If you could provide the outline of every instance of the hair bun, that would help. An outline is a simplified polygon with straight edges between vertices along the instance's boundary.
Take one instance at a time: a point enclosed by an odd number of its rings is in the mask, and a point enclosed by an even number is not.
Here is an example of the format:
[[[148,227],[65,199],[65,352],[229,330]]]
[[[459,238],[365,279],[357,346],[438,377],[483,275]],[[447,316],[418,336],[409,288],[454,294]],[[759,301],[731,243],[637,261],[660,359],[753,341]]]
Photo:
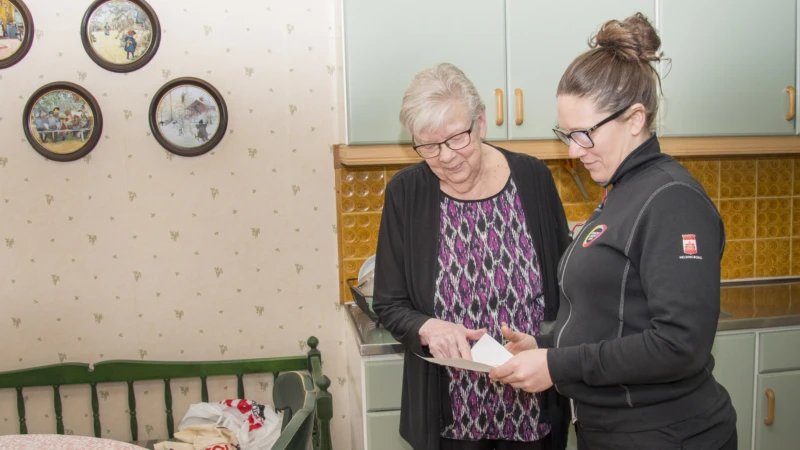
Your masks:
[[[600,29],[589,42],[590,47],[609,51],[620,57],[630,60],[648,62],[660,61],[663,53],[658,53],[662,43],[656,31],[645,16],[641,13],[637,13],[622,21],[612,20],[605,22]]]

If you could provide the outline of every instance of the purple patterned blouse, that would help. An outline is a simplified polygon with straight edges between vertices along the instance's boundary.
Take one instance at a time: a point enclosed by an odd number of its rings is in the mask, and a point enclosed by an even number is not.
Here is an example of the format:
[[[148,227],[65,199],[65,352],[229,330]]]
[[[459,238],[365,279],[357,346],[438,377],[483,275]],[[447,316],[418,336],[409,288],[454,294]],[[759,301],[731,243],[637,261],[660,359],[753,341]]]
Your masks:
[[[514,182],[510,179],[501,192],[490,198],[474,201],[457,200],[442,193],[440,204],[440,231],[437,274],[434,304],[436,318],[455,323],[461,323],[469,329],[487,328],[492,337],[502,343],[501,322],[507,322],[512,329],[536,335],[544,312],[543,290],[539,262],[526,224],[524,210]],[[441,429],[441,437],[462,440],[503,440],[528,442],[540,439],[550,433],[550,425],[539,421],[540,396],[489,381],[488,374],[448,368],[451,380],[449,386],[454,423]]]

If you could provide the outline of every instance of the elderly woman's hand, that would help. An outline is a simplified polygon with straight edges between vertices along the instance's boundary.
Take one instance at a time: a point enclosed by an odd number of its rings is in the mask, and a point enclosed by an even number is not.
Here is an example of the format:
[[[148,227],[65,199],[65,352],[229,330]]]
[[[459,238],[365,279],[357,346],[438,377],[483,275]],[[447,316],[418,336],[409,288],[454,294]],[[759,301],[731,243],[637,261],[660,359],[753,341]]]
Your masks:
[[[508,341],[505,345],[505,348],[511,353],[515,355],[524,351],[536,349],[539,348],[533,336],[523,333],[511,330],[506,323],[501,323],[501,330],[503,338]]]
[[[469,330],[462,325],[436,319],[430,319],[423,324],[419,331],[422,345],[427,345],[432,355],[437,358],[460,358],[472,360],[471,349],[468,340],[477,341],[486,333],[486,329],[474,330]]]
[[[517,389],[521,389],[527,392],[535,393],[545,391],[553,385],[547,361],[547,349],[536,349],[524,351],[518,354],[501,366],[494,369],[490,372],[490,379],[495,382],[499,382],[504,384],[508,384]]]

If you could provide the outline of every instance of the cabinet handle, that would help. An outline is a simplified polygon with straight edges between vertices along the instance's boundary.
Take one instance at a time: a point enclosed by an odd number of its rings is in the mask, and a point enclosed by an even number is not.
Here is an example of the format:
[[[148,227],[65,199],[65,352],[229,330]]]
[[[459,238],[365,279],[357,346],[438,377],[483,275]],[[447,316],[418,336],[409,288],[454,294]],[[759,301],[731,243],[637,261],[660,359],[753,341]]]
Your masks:
[[[764,420],[765,425],[771,425],[774,423],[775,407],[775,394],[773,390],[768,388],[765,393],[767,397],[768,401],[767,410],[767,416]]]
[[[497,114],[496,125],[503,125],[504,121],[504,116],[503,95],[503,91],[498,88],[495,90],[496,102]]]
[[[791,86],[787,86],[785,90],[789,96],[789,111],[785,117],[787,121],[791,121],[795,118],[796,110],[796,93],[795,88]]]
[[[519,88],[515,88],[516,104],[516,122],[515,120],[516,125],[522,125],[524,120],[523,99],[523,91]]]

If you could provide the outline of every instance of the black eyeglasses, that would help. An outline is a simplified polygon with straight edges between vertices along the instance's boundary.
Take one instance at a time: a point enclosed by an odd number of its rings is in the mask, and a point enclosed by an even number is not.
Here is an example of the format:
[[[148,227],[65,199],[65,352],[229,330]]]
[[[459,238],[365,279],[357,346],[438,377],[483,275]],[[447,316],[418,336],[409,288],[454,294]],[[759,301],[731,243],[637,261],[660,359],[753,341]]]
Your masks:
[[[567,132],[558,128],[553,128],[553,131],[560,140],[566,145],[570,146],[570,140],[572,140],[580,146],[584,148],[594,148],[594,143],[590,135],[594,131],[601,126],[617,118],[631,106],[629,105],[624,108],[616,112],[587,130],[575,130],[571,132]]]
[[[438,156],[441,150],[442,143],[452,150],[460,150],[468,146],[471,142],[471,135],[474,125],[474,120],[469,129],[454,135],[442,142],[416,145],[412,137],[412,147],[423,159],[432,158]]]

